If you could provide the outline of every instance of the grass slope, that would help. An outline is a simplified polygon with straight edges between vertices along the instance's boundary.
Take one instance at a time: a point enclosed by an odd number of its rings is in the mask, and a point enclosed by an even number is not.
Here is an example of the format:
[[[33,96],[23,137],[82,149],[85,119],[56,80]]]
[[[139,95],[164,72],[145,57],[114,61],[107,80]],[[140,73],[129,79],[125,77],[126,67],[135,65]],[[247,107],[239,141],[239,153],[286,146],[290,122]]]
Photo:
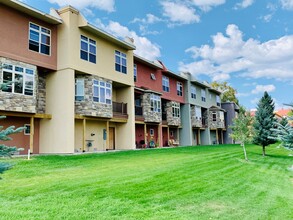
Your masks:
[[[288,156],[289,152],[274,146],[267,148],[268,157],[262,158],[261,153],[261,148],[253,145],[247,147],[249,162],[243,160],[243,154],[240,146],[228,145],[224,146],[208,146],[117,152],[102,154],[92,154],[69,156],[37,156],[29,161],[24,159],[13,159],[15,166],[4,174],[0,184],[0,219],[124,219],[286,219],[293,219],[293,173],[287,169],[292,163],[292,157]]]

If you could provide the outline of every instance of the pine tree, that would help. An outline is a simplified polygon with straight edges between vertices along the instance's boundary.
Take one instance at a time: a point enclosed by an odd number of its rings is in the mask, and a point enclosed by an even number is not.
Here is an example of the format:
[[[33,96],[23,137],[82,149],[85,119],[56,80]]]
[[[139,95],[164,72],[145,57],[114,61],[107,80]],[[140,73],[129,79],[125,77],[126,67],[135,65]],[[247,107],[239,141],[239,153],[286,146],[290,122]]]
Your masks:
[[[286,118],[283,118],[279,123],[277,122],[275,123],[276,127],[276,128],[271,129],[273,132],[273,134],[271,138],[275,140],[281,141],[283,146],[286,148],[293,150],[293,127],[291,126]],[[289,117],[288,119],[293,121],[293,117]],[[286,104],[289,106],[293,107],[293,104]]]
[[[18,128],[15,129],[15,126],[11,126],[5,129],[3,129],[3,126],[0,126],[0,141],[5,141],[12,140],[12,138],[8,136],[10,135],[21,131],[25,128],[22,127]],[[15,153],[24,149],[20,148],[12,147],[7,146],[4,144],[0,143],[0,158],[3,157],[10,157]],[[1,163],[0,161],[0,174],[1,174],[6,170],[8,170],[11,166],[10,164],[6,163]],[[0,91],[8,85],[6,84],[0,84]],[[5,118],[5,116],[0,116],[0,120],[1,119]]]
[[[276,142],[276,141],[269,137],[271,137],[273,133],[272,128],[273,130],[276,120],[274,116],[274,103],[270,95],[266,92],[265,92],[263,96],[260,100],[257,106],[257,109],[255,117],[254,130],[255,136],[254,134],[253,143],[262,146],[262,152],[263,156],[267,155],[266,154],[265,151],[265,147]]]
[[[243,149],[245,160],[248,161],[248,159],[246,151],[245,144],[251,142],[252,140],[252,120],[253,120],[249,113],[241,112],[237,115],[239,116],[233,120],[233,125],[229,126],[232,130],[232,134],[230,134],[230,137],[235,140],[238,141],[240,141],[241,146]]]

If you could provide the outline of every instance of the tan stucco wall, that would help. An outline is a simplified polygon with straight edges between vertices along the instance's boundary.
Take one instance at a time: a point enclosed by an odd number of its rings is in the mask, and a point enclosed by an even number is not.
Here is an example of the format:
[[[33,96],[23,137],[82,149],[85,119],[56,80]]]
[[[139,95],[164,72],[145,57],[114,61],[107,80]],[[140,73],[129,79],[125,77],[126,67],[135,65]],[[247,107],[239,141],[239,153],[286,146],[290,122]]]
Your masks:
[[[70,69],[65,69],[47,75],[47,85],[46,90],[47,94],[46,99],[46,111],[48,114],[52,114],[52,119],[48,120],[41,120],[41,124],[40,134],[41,138],[40,143],[40,153],[74,153],[74,88],[74,71]]]
[[[75,11],[71,9],[71,11],[67,10],[63,10],[59,12],[63,20],[63,25],[59,25],[58,30],[58,69],[68,68],[69,67],[78,71],[90,74],[98,75],[105,78],[118,82],[129,85],[134,85],[133,78],[133,51],[131,50],[128,51],[98,36],[83,30],[84,29],[79,28],[79,24],[84,23],[83,17]],[[96,64],[80,59],[80,36],[83,35],[96,41],[96,52],[97,50],[96,59]],[[115,71],[115,50],[119,50],[127,55],[127,74]]]

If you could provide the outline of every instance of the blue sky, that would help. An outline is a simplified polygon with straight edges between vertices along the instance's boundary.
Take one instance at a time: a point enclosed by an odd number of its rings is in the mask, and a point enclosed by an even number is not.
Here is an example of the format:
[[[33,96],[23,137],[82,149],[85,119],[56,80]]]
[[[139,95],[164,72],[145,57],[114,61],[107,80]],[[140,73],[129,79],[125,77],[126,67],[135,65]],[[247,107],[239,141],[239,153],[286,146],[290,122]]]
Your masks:
[[[57,9],[67,4],[74,6],[93,24],[120,38],[127,36],[134,38],[137,49],[135,53],[150,60],[160,59],[173,72],[188,71],[195,75],[198,80],[215,81],[226,81],[237,90],[240,103],[248,109],[254,109],[258,101],[266,90],[275,101],[276,108],[282,108],[284,103],[293,103],[293,0],[150,0],[22,0],[27,4],[47,13],[51,7]]]

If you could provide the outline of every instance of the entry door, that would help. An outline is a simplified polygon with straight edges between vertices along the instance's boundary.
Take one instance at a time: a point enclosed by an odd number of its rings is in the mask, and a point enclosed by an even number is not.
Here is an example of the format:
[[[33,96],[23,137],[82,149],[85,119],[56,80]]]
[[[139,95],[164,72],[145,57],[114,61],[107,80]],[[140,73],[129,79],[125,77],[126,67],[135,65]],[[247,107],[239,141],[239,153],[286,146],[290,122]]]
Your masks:
[[[114,150],[115,148],[115,128],[113,127],[109,127],[109,148],[110,150]]]

